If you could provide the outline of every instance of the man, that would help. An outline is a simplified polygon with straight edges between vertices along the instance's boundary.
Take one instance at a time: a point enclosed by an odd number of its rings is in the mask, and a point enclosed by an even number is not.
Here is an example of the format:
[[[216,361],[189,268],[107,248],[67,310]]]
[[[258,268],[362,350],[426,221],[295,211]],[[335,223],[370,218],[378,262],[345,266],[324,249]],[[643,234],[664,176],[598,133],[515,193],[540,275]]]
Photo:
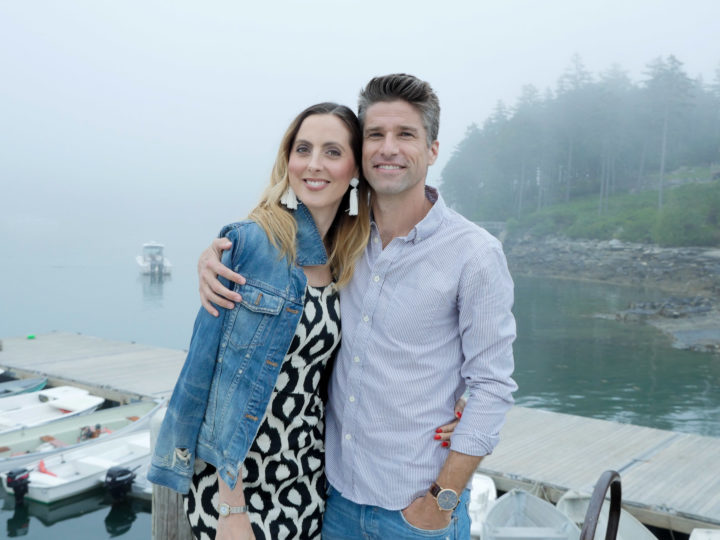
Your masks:
[[[372,79],[359,96],[359,116],[363,131],[363,171],[373,189],[371,238],[350,285],[341,291],[342,343],[331,379],[326,417],[326,473],[330,486],[323,527],[323,539],[427,538],[429,530],[444,538],[469,538],[468,484],[481,459],[493,450],[516,386],[511,377],[513,368],[512,345],[516,333],[512,314],[513,286],[499,241],[446,207],[437,190],[425,185],[427,169],[438,156],[439,101],[429,84],[410,75],[396,74]],[[208,301],[228,305],[211,290],[220,291],[231,301],[238,298],[219,289],[213,274],[233,275],[218,266],[215,247],[201,258],[203,304],[213,310]],[[452,450],[436,444],[434,427],[447,422],[456,401],[467,387],[469,395],[465,409],[452,437]]]

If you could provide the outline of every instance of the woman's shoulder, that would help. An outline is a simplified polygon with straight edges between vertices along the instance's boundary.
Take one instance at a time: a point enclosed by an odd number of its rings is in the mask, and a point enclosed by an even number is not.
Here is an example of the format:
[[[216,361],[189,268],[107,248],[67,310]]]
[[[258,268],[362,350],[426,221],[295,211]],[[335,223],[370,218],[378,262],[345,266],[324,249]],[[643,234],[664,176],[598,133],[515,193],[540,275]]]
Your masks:
[[[233,242],[237,241],[257,243],[262,242],[264,243],[268,241],[267,235],[261,226],[253,220],[247,219],[225,225],[221,230],[218,237],[227,237]]]

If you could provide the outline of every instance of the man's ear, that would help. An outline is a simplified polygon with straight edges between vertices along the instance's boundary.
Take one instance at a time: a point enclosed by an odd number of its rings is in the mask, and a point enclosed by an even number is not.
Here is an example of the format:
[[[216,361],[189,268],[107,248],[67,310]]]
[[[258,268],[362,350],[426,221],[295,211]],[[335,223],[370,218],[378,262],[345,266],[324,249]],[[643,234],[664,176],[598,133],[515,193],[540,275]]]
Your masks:
[[[433,165],[436,160],[438,156],[439,145],[439,141],[435,140],[430,146],[428,149],[429,156],[428,165]]]

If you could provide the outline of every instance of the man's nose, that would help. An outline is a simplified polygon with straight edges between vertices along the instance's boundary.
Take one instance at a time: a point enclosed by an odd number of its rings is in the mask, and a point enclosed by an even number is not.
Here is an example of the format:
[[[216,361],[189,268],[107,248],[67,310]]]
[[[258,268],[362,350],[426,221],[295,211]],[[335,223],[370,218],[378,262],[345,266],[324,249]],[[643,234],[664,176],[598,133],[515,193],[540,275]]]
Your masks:
[[[381,147],[381,151],[382,155],[387,156],[391,156],[397,154],[398,150],[398,146],[395,137],[391,135],[387,135],[383,140],[383,143]]]

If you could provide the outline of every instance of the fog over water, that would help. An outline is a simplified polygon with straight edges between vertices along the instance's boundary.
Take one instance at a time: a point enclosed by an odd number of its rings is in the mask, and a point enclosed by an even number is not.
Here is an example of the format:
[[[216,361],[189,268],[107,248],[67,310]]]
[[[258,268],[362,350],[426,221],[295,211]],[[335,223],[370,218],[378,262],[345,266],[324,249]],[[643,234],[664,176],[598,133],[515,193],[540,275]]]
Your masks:
[[[355,105],[358,90],[372,76],[401,70],[431,81],[441,100],[440,157],[428,176],[437,185],[445,163],[471,123],[482,123],[499,99],[512,106],[524,83],[551,89],[576,53],[590,72],[599,73],[617,62],[639,81],[647,63],[658,56],[677,55],[690,75],[712,80],[720,58],[716,29],[720,6],[716,1],[557,2],[510,1],[501,3],[460,1],[451,3],[324,0],[254,4],[234,2],[82,1],[0,2],[0,257],[0,336],[23,334],[44,308],[53,328],[89,333],[89,325],[65,315],[69,309],[111,311],[114,302],[98,269],[98,283],[76,290],[49,271],[56,267],[132,266],[142,243],[151,240],[164,242],[178,274],[189,276],[186,282],[172,281],[189,305],[195,305],[194,265],[198,253],[225,223],[245,216],[264,187],[281,135],[290,120],[301,108],[324,99]],[[72,299],[51,296],[49,288]]]

